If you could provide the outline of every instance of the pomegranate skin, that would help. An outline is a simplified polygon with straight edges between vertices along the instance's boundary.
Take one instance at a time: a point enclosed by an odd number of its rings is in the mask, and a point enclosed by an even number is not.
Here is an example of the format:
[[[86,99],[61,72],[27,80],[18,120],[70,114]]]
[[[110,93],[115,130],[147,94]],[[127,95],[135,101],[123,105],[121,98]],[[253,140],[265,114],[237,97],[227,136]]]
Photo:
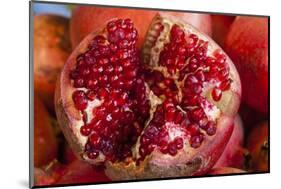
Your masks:
[[[269,168],[268,159],[269,145],[268,140],[269,142],[268,133],[268,122],[264,121],[253,128],[248,137],[247,142],[247,148],[249,149],[251,157],[250,164],[250,169],[257,172],[268,172]]]
[[[246,150],[244,148],[243,150],[244,138],[244,130],[242,121],[239,115],[238,114],[235,118],[234,123],[234,128],[231,137],[226,146],[224,151],[219,159],[214,166],[214,168],[221,167],[226,167],[243,168],[244,164]]]
[[[82,40],[85,37],[91,32],[97,30],[101,26],[107,21],[113,18],[131,18],[138,31],[139,35],[139,39],[137,43],[138,48],[142,46],[145,35],[151,21],[158,11],[148,10],[127,9],[119,8],[111,8],[88,6],[79,6],[73,10],[71,19],[70,24],[70,32],[72,47],[75,48]],[[188,13],[168,12],[167,10],[166,14],[174,15],[191,24],[198,28],[207,34],[211,36],[211,19],[209,15],[205,14]]]
[[[218,175],[233,174],[246,173],[246,171],[241,169],[230,167],[216,167],[218,168],[214,168],[207,174],[210,175]]]
[[[58,146],[54,131],[51,124],[51,118],[47,110],[44,106],[43,101],[42,103],[38,96],[39,95],[35,95],[34,100],[34,166],[39,167],[45,165],[49,162],[56,158]]]
[[[268,44],[268,19],[266,18],[248,17],[242,16],[236,18],[231,27],[226,39],[225,48],[226,51],[232,59],[236,66],[242,81],[242,89],[243,91],[242,100],[254,109],[263,113],[267,113],[268,111]]]
[[[35,89],[44,103],[53,114],[54,110],[54,96],[56,81],[59,74],[66,60],[70,53],[71,47],[69,37],[69,19],[60,16],[50,15],[35,15],[34,18],[34,85]]]
[[[108,177],[113,180],[124,180],[133,179],[175,177],[179,176],[202,175],[208,172],[220,156],[224,149],[231,135],[233,128],[233,120],[237,112],[240,102],[241,89],[240,86],[240,80],[235,68],[230,59],[226,56],[226,61],[230,68],[230,76],[233,81],[229,91],[225,92],[220,102],[215,102],[222,112],[217,121],[218,127],[215,136],[207,136],[200,148],[196,149],[190,148],[187,154],[183,149],[176,156],[172,156],[155,151],[146,158],[140,165],[136,165],[136,162],[131,159],[132,161],[112,163],[108,161],[104,162],[106,168],[105,172]],[[72,87],[71,81],[69,77],[70,72],[75,68],[76,59],[79,54],[85,52],[90,42],[98,33],[92,32],[78,45],[68,59],[59,78],[55,96],[55,103],[57,116],[64,134],[71,146],[81,158],[94,164],[99,162],[94,160],[89,160],[84,153],[85,138],[81,136],[80,129],[76,126],[81,124],[82,119],[80,111],[76,109],[72,98],[72,94],[76,89]],[[179,25],[184,25],[191,30],[202,37],[203,35],[193,27],[178,20]],[[209,37],[205,36],[203,38],[211,43],[211,48],[220,49]]]

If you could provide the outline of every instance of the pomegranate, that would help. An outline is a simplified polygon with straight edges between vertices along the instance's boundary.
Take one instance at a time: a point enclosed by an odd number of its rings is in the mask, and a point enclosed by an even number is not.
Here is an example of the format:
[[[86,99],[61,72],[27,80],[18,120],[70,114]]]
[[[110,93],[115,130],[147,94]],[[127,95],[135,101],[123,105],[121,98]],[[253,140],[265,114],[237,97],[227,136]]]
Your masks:
[[[238,114],[235,118],[234,123],[234,128],[230,139],[227,144],[223,153],[219,159],[216,163],[214,167],[227,167],[244,168],[248,156],[248,152],[247,150],[243,148],[244,142],[244,130],[242,121],[239,115]]]
[[[242,97],[243,101],[256,110],[264,113],[268,112],[268,47],[268,19],[259,17],[250,17],[242,16],[236,18],[231,27],[226,39],[225,48],[226,51],[232,59],[236,66],[238,71],[241,78],[243,93]]]
[[[211,15],[212,23],[212,38],[222,47],[224,47],[225,39],[227,34],[229,30],[231,25],[233,22],[235,18],[235,16],[223,15],[218,15],[214,14],[216,15]]]
[[[152,19],[156,15],[157,11],[149,10],[132,9],[116,8],[112,8],[89,6],[79,6],[73,10],[70,25],[70,31],[72,47],[76,47],[81,41],[85,37],[94,30],[99,29],[101,25],[104,25],[109,19],[116,18],[130,18],[133,22],[138,31],[139,35],[139,39],[136,46],[140,47],[143,43],[144,38],[147,30]],[[177,12],[166,12],[164,13],[174,15],[193,25],[209,35],[211,35],[211,20],[210,16],[206,14],[202,14]]]
[[[216,167],[218,168],[214,168],[207,174],[210,175],[220,175],[233,174],[246,173],[246,171],[241,169],[230,167]]]
[[[105,172],[110,179],[117,180],[169,177],[205,174],[217,161],[229,139],[233,129],[233,121],[239,107],[241,93],[239,76],[231,60],[214,41],[193,27],[172,16],[158,14],[153,20],[149,29],[143,46],[141,60],[136,45],[139,34],[130,19],[114,19],[108,22],[106,27],[98,32],[92,32],[76,47],[64,66],[56,91],[56,112],[63,132],[71,146],[81,158],[93,164],[105,164]]]
[[[34,18],[34,85],[35,89],[40,96],[40,97],[51,112],[54,112],[54,97],[55,85],[57,77],[61,70],[70,53],[71,47],[69,37],[69,19],[60,16],[50,15],[35,15]]]
[[[268,172],[269,168],[268,158],[269,152],[269,148],[268,127],[268,123],[269,122],[265,121],[253,128],[253,129],[250,133],[247,140],[247,146],[250,152],[251,156],[250,167],[253,171],[262,172]]]
[[[35,93],[34,100],[34,165],[37,167],[44,165],[45,165],[55,158],[57,156],[57,152],[58,146],[54,131],[51,124],[51,118],[48,112],[39,98]]]

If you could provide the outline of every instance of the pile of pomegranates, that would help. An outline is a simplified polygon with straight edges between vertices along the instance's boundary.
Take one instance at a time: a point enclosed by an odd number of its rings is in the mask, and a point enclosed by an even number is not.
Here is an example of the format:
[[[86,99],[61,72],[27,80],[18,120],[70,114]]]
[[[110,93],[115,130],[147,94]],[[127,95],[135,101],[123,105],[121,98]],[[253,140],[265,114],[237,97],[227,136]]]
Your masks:
[[[169,12],[160,11],[78,6],[74,8],[70,20],[53,15],[35,15],[36,24],[34,38],[35,83],[47,83],[36,84],[34,152],[35,168],[35,185],[51,185],[89,183],[96,183],[125,180],[213,175],[268,171],[268,108],[268,38],[267,19],[252,17]],[[40,37],[47,32],[49,38]],[[257,121],[256,114],[263,119]],[[44,39],[44,45],[40,45]]]

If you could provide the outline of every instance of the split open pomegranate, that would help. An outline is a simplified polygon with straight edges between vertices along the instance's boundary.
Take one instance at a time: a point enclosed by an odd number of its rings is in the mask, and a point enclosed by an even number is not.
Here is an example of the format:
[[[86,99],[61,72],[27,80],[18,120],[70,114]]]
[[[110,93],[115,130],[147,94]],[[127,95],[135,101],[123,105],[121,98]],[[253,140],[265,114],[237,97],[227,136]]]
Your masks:
[[[89,34],[75,49],[64,66],[56,91],[56,112],[63,131],[70,144],[81,158],[93,164],[104,164],[107,176],[114,180],[119,180],[197,175],[203,174],[210,170],[221,154],[231,135],[233,128],[233,120],[239,107],[241,92],[239,76],[232,62],[219,46],[210,38],[188,24],[174,18],[163,15],[157,15],[153,20],[140,53],[136,46],[138,38],[138,33],[130,19],[115,19],[108,22],[105,28],[99,32]]]

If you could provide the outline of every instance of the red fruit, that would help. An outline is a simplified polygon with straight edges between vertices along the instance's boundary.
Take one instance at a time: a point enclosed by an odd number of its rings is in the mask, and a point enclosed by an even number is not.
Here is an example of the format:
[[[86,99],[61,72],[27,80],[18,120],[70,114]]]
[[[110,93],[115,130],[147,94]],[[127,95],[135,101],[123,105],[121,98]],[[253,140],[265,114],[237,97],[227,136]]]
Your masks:
[[[207,174],[210,175],[218,175],[233,174],[246,173],[246,171],[241,169],[229,167],[216,167],[218,168],[214,168]]]
[[[229,32],[226,39],[225,47],[226,51],[229,55],[235,64],[241,78],[243,95],[242,96],[243,101],[256,110],[264,113],[268,112],[268,47],[268,19],[266,18],[241,16],[236,19],[233,23]]]
[[[69,38],[69,20],[63,17],[51,15],[35,15],[34,18],[34,85],[35,89],[43,100],[44,104],[52,111],[54,111],[54,94],[56,81],[59,74],[66,60],[70,53],[71,48]]]
[[[39,168],[34,167],[34,186],[46,186],[55,184],[60,177],[61,177],[64,172],[65,166],[61,164],[56,160],[53,160],[47,165],[43,167]]]
[[[266,121],[261,123],[255,127],[253,129],[250,133],[247,140],[247,148],[249,149],[251,157],[250,166],[250,167],[253,171],[262,172],[268,172],[269,168],[268,158],[269,150],[268,126],[268,122]]]
[[[133,21],[135,26],[138,31],[139,35],[139,39],[137,43],[138,48],[142,46],[145,35],[148,29],[149,25],[151,21],[158,11],[147,10],[122,8],[112,8],[89,6],[80,6],[73,10],[71,19],[70,30],[72,46],[73,48],[77,46],[82,40],[86,36],[93,31],[97,31],[102,26],[109,20],[113,18],[129,18]],[[174,15],[193,25],[209,35],[211,35],[211,20],[210,16],[206,14],[185,13],[169,12],[165,12],[168,14]]]
[[[51,118],[49,114],[37,95],[35,93],[34,102],[34,165],[37,167],[44,165],[45,165],[52,160],[57,156],[57,152],[58,146],[54,131],[51,124]]]
[[[61,177],[53,184],[74,184],[91,183],[110,182],[111,180],[107,177],[106,176],[102,168],[93,167],[93,166],[85,162],[80,160],[77,160],[66,166]]]
[[[212,38],[222,47],[224,47],[225,39],[228,32],[235,18],[235,16],[219,15],[211,15],[212,23]]]
[[[93,164],[104,163],[106,168],[105,172],[112,180],[120,180],[138,178],[149,178],[178,176],[199,175],[205,174],[217,161],[229,139],[233,129],[233,121],[239,106],[241,93],[239,76],[232,62],[222,50],[210,38],[191,26],[173,17],[157,15],[153,20],[145,41],[141,61],[136,47],[137,33],[130,19],[117,19],[109,21],[106,27],[98,33],[93,32],[86,37],[73,52],[66,63],[61,75],[56,92],[56,110],[58,119],[65,136],[77,154],[87,161]],[[211,94],[214,89],[220,91],[221,95],[215,97]]]
[[[244,103],[243,102],[240,106],[239,110],[239,114],[242,120],[243,120],[243,124],[246,130],[252,129],[254,127],[264,120],[268,119],[267,115],[264,114],[255,110]]]
[[[216,163],[214,167],[216,168],[219,167],[228,167],[243,168],[246,162],[245,163],[247,153],[245,149],[243,149],[244,141],[244,130],[242,121],[239,115],[238,114],[235,118],[234,123],[234,128],[230,139],[227,144],[223,153],[219,159]]]

